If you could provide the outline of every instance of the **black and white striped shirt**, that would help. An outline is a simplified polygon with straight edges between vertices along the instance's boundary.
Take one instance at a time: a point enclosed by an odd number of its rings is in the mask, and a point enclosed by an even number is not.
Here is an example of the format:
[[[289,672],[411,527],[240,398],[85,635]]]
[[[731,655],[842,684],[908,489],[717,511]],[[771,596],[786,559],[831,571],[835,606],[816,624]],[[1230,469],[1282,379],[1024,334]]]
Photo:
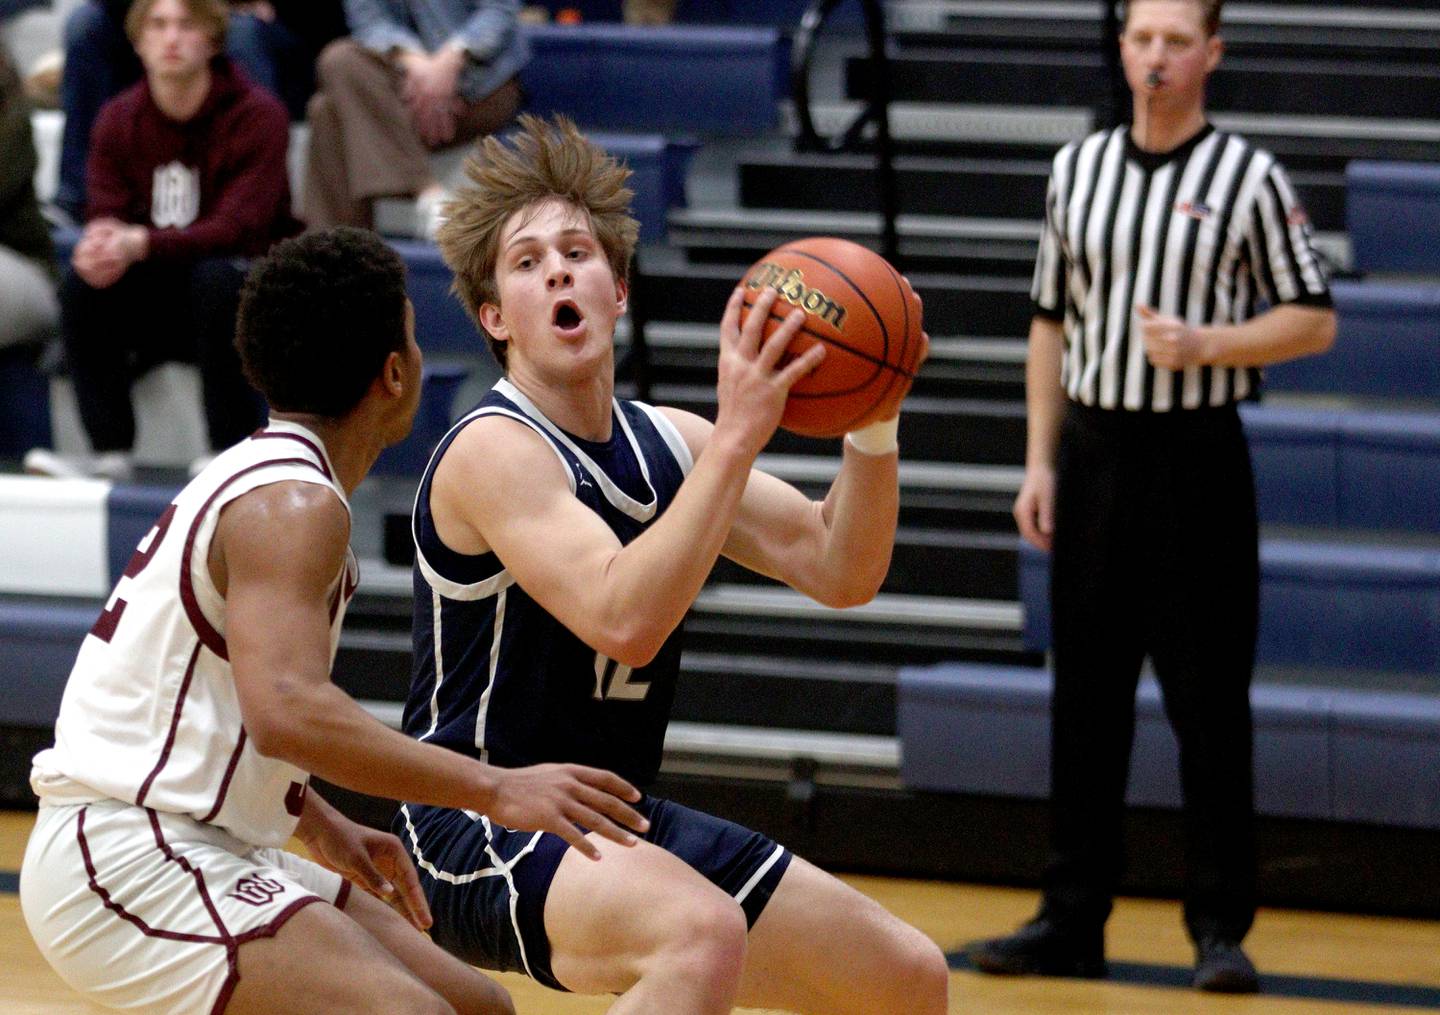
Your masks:
[[[1240,323],[1253,315],[1257,301],[1330,306],[1326,275],[1311,246],[1309,220],[1285,172],[1273,156],[1233,134],[1207,127],[1175,151],[1158,155],[1139,150],[1124,127],[1097,133],[1066,146],[1055,156],[1032,292],[1038,314],[1062,322],[1066,343],[1061,380],[1071,400],[1108,409],[1165,411],[1222,405],[1256,393],[1261,378],[1257,368],[1191,367],[1181,372],[1153,368],[1146,359],[1133,308],[1141,303],[1196,325]]]

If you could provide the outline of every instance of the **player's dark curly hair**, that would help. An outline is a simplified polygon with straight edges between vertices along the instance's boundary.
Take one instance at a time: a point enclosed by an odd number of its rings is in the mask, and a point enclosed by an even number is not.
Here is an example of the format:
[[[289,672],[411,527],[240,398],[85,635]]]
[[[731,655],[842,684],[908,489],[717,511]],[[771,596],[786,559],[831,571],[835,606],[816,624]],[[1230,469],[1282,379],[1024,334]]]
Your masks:
[[[360,402],[390,353],[404,349],[406,309],[405,269],[400,257],[371,231],[341,226],[283,241],[253,266],[242,289],[235,340],[245,375],[275,410],[316,414],[333,418],[344,416]]]

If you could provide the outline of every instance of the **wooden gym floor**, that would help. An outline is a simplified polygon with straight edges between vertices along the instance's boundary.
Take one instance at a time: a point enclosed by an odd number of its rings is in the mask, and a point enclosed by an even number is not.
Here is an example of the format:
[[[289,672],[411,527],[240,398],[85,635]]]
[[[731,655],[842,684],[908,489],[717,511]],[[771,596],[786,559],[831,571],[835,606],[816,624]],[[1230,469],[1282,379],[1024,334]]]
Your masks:
[[[1121,899],[1109,925],[1110,980],[1101,982],[984,977],[965,970],[958,953],[965,941],[1008,931],[1031,914],[1036,898],[1032,891],[870,877],[846,879],[930,935],[952,956],[950,1012],[982,1012],[988,1015],[1104,1013],[1108,1015],[1364,1015],[1410,1011],[1440,1011],[1440,922],[1263,909],[1246,944],[1262,973],[1263,994],[1246,998],[1207,997],[1187,988],[1191,954],[1175,902]],[[76,1015],[101,1011],[76,998],[41,960],[22,921],[15,881],[33,814],[0,810],[0,1012],[4,1015]],[[553,993],[515,975],[501,976],[525,1015],[598,1015],[606,1010],[606,1000]]]

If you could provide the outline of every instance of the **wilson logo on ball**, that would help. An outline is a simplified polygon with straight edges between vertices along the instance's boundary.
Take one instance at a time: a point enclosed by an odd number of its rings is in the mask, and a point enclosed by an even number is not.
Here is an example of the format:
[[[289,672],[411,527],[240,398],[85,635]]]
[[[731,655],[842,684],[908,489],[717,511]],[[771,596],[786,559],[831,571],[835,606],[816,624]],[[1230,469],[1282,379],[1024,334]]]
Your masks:
[[[806,286],[803,273],[799,268],[785,268],[767,260],[758,263],[746,282],[747,288],[757,291],[767,287],[774,288],[786,302],[816,316],[830,324],[838,330],[843,330],[847,310],[817,288]]]
[[[766,253],[741,276],[743,297],[739,317],[742,328],[749,312],[773,289],[777,295],[760,327],[761,342],[768,341],[792,311],[780,301],[807,312],[804,322],[791,338],[780,362],[784,364],[817,343],[825,345],[827,354],[814,369],[791,385],[780,425],[791,432],[814,437],[837,437],[876,421],[894,417],[926,353],[921,301],[904,277],[880,255],[852,241],[834,237],[809,237],[791,241]]]

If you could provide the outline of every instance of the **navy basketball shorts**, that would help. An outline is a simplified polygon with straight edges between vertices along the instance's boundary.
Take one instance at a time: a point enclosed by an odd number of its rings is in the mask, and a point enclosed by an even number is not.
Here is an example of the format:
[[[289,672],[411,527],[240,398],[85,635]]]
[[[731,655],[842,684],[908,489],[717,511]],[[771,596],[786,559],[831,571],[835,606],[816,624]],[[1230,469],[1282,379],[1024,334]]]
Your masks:
[[[520,971],[552,989],[566,990],[553,976],[543,916],[550,883],[569,844],[551,833],[513,831],[473,812],[406,803],[397,814],[392,828],[410,850],[435,919],[430,935],[443,948],[470,964],[498,971]],[[651,822],[645,840],[672,853],[739,902],[751,927],[764,909],[789,864],[790,852],[758,832],[667,800],[647,796],[635,807]]]

